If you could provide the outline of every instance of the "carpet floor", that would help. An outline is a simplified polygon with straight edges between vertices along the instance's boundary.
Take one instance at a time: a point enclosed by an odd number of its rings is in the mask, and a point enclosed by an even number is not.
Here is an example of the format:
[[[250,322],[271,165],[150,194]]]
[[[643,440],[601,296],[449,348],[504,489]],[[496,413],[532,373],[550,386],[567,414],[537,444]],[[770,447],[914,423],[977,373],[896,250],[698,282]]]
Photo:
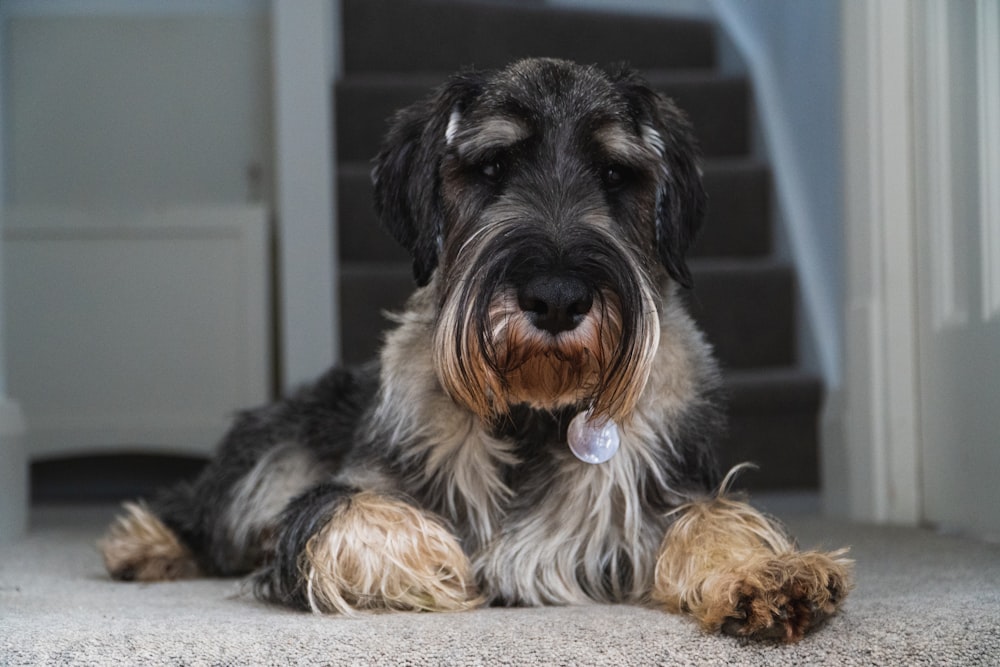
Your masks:
[[[106,665],[157,664],[180,665],[329,665],[914,665],[1000,665],[1000,546],[918,530],[854,525],[794,513],[783,517],[804,546],[838,547],[848,543],[857,562],[857,586],[841,614],[794,646],[705,635],[686,618],[634,607],[602,605],[529,609],[485,609],[467,613],[370,615],[359,618],[323,617],[260,604],[236,580],[203,580],[158,584],[112,583],[106,576],[94,544],[115,509],[109,507],[46,507],[33,510],[31,532],[23,539],[0,547],[0,665]]]

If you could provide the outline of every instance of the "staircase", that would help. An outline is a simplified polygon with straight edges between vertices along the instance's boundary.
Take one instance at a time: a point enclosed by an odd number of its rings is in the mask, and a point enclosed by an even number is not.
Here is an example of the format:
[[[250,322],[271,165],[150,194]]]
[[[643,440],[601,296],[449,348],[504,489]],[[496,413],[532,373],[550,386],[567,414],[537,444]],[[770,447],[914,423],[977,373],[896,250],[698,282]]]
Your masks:
[[[344,77],[336,84],[342,342],[345,362],[354,363],[373,357],[386,322],[381,311],[399,309],[413,287],[409,259],[379,227],[372,208],[370,166],[391,112],[419,98],[461,66],[500,67],[523,56],[556,56],[593,64],[627,61],[689,114],[704,152],[704,179],[710,202],[707,220],[690,262],[696,285],[689,297],[692,311],[714,346],[724,368],[730,408],[730,432],[719,448],[723,464],[756,461],[761,469],[742,478],[746,487],[757,490],[815,489],[818,484],[817,429],[822,390],[819,380],[796,366],[795,277],[792,268],[772,255],[769,168],[749,153],[751,91],[747,79],[719,74],[716,64],[715,25],[705,21],[640,17],[553,8],[530,2],[500,4],[425,0],[343,0]]]

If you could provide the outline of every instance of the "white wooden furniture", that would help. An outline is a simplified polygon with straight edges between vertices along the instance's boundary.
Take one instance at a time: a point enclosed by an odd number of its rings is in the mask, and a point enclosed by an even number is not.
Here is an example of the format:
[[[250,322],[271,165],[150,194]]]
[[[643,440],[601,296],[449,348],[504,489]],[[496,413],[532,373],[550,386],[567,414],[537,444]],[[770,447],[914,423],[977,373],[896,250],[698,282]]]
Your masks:
[[[826,477],[827,489],[847,488],[847,514],[855,520],[912,524],[923,522],[1000,541],[1000,488],[995,482],[1000,456],[1000,269],[1000,52],[1000,9],[994,0],[969,2],[885,0],[874,3],[843,3],[845,147],[847,274],[843,426],[844,480]]]
[[[29,208],[7,210],[3,232],[6,310],[7,382],[10,394],[18,398],[25,415],[29,456],[34,460],[65,455],[135,451],[208,455],[236,411],[268,400],[272,392],[272,364],[268,213],[262,206],[221,205],[124,212]]]

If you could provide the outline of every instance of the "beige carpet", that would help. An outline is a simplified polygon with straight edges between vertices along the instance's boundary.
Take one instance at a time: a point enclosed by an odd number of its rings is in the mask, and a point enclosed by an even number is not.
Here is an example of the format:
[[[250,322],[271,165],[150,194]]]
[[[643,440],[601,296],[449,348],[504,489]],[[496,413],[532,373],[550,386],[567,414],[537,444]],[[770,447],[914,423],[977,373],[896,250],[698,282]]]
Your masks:
[[[854,526],[803,516],[784,516],[804,545],[854,545],[858,583],[843,614],[796,646],[747,642],[703,634],[687,619],[633,607],[600,606],[530,609],[488,609],[462,614],[404,614],[371,616],[355,619],[316,616],[259,604],[234,580],[206,580],[169,584],[121,584],[107,580],[94,545],[113,508],[61,508],[35,510],[31,534],[21,541],[0,547],[0,665],[120,665],[143,664],[198,665],[322,665],[326,664],[449,665],[1000,665],[1000,547],[914,530]]]

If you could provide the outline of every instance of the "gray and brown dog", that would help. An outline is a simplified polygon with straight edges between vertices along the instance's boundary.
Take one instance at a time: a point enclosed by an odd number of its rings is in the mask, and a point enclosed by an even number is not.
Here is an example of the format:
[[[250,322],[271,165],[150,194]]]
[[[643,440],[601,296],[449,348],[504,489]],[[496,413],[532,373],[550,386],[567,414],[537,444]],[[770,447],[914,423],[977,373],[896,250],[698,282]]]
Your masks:
[[[386,228],[412,255],[417,288],[386,340],[378,363],[358,369],[332,371],[285,401],[242,414],[197,482],[169,490],[149,504],[130,504],[100,543],[107,569],[117,579],[151,580],[252,573],[255,591],[262,598],[320,612],[352,613],[359,609],[460,610],[484,604],[533,605],[615,601],[651,605],[694,616],[705,629],[794,640],[838,609],[850,586],[850,564],[841,553],[799,552],[783,530],[743,502],[726,497],[711,451],[722,421],[716,399],[720,376],[708,345],[684,309],[679,289],[692,283],[684,257],[701,222],[705,199],[690,128],[680,111],[628,70],[610,72],[557,60],[532,58],[498,72],[461,74],[395,117],[374,170],[376,206]],[[582,443],[608,425],[621,446],[605,463],[579,461],[566,442],[573,421],[582,422]]]

